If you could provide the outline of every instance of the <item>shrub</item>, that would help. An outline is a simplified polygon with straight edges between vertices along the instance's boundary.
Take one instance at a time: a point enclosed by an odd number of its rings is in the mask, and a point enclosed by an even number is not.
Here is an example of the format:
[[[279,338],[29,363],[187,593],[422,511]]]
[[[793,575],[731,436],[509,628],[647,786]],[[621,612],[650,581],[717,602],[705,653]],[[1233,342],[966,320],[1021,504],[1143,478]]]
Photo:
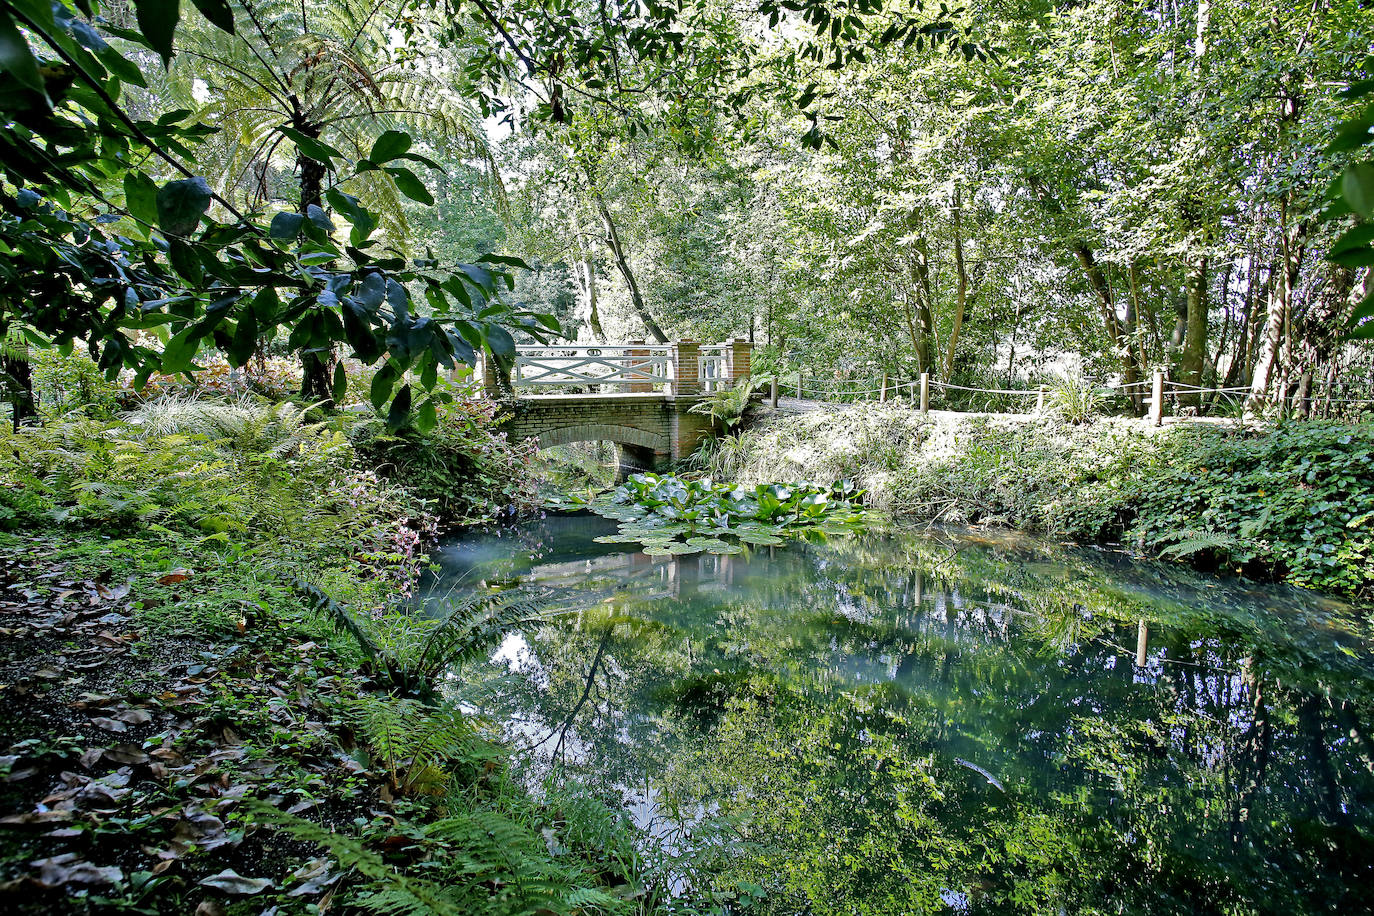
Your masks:
[[[1002,525],[1085,542],[1126,540],[1145,553],[1265,576],[1357,597],[1374,596],[1374,426],[1310,422],[1276,426],[1260,432],[1213,426],[1176,426],[1158,432],[1131,420],[1102,419],[1079,426],[1049,419],[1017,420],[964,417],[922,421],[908,411],[869,406],[787,418],[745,433],[740,447],[748,453],[736,478],[747,483],[783,470],[797,477],[853,476],[870,494],[870,506],[946,523]]]
[[[1212,428],[1179,428],[1171,432],[1137,482],[1135,523],[1131,533],[1142,549],[1174,556],[1207,557],[1231,567],[1281,574],[1294,583],[1354,595],[1374,595],[1374,426],[1308,422],[1279,425],[1263,433],[1240,433]]]
[[[456,397],[432,431],[425,433],[410,431],[390,436],[379,421],[366,421],[351,431],[352,439],[363,459],[385,479],[402,486],[427,501],[440,520],[450,525],[483,521],[535,507],[539,496],[529,466],[534,453],[533,445],[510,443],[505,435],[491,431],[494,409],[486,402]]]

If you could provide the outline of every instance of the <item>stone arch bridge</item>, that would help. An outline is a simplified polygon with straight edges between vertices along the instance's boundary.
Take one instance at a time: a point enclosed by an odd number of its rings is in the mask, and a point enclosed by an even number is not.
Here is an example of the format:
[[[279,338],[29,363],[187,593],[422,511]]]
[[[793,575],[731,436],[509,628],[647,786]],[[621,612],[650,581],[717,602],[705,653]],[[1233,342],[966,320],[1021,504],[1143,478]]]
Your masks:
[[[588,346],[519,346],[509,376],[502,378],[489,359],[481,367],[484,391],[502,404],[496,427],[515,439],[535,439],[541,448],[583,441],[611,441],[617,446],[620,478],[637,471],[652,470],[691,454],[712,432],[710,418],[688,412],[706,394],[728,388],[750,374],[751,344],[741,339],[705,346],[689,340],[659,345],[633,341],[622,345]]]

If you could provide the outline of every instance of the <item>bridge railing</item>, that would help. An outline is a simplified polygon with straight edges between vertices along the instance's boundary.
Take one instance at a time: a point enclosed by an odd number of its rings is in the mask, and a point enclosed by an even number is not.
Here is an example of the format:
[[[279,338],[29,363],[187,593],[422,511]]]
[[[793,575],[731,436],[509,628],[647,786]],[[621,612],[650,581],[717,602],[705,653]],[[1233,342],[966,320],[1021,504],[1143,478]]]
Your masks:
[[[633,344],[621,346],[518,346],[511,379],[514,388],[604,385],[626,386],[631,390],[652,390],[657,386],[670,384],[674,379],[672,347],[667,345],[655,346]]]
[[[712,392],[728,389],[733,383],[730,371],[731,344],[718,344],[716,345],[704,345],[699,348],[698,379],[701,392]]]
[[[750,373],[751,344],[738,338],[727,343],[704,345],[688,340],[656,345],[635,340],[625,344],[593,345],[518,346],[508,378],[499,378],[495,362],[484,358],[481,370],[483,388],[492,396],[541,389],[555,393],[560,389],[574,393],[614,394],[619,393],[660,393],[677,396],[689,396],[728,389]]]

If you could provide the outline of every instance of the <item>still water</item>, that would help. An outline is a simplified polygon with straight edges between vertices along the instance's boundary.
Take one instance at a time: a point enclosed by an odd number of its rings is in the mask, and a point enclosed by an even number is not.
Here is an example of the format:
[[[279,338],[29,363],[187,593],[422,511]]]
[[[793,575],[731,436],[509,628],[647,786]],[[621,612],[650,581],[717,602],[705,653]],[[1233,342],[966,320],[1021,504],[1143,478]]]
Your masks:
[[[433,591],[539,585],[562,615],[507,640],[483,669],[466,672],[460,692],[506,730],[533,778],[571,772],[626,806],[654,849],[658,878],[680,901],[715,902],[731,913],[1217,913],[1370,912],[1374,897],[1374,638],[1355,610],[1310,593],[1196,575],[1115,554],[979,532],[905,531],[798,542],[727,556],[652,557],[592,539],[616,527],[599,517],[569,515],[464,538],[442,548]]]

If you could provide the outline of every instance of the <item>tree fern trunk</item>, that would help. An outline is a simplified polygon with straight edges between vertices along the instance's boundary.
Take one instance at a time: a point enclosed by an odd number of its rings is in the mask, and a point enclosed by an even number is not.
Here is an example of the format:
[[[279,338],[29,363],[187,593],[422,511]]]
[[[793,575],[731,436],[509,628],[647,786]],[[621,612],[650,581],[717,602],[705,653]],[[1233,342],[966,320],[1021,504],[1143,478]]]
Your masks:
[[[36,402],[33,387],[31,366],[27,358],[5,355],[0,357],[0,381],[3,381],[6,397],[11,405],[13,427],[17,431],[24,422],[36,416]]]

